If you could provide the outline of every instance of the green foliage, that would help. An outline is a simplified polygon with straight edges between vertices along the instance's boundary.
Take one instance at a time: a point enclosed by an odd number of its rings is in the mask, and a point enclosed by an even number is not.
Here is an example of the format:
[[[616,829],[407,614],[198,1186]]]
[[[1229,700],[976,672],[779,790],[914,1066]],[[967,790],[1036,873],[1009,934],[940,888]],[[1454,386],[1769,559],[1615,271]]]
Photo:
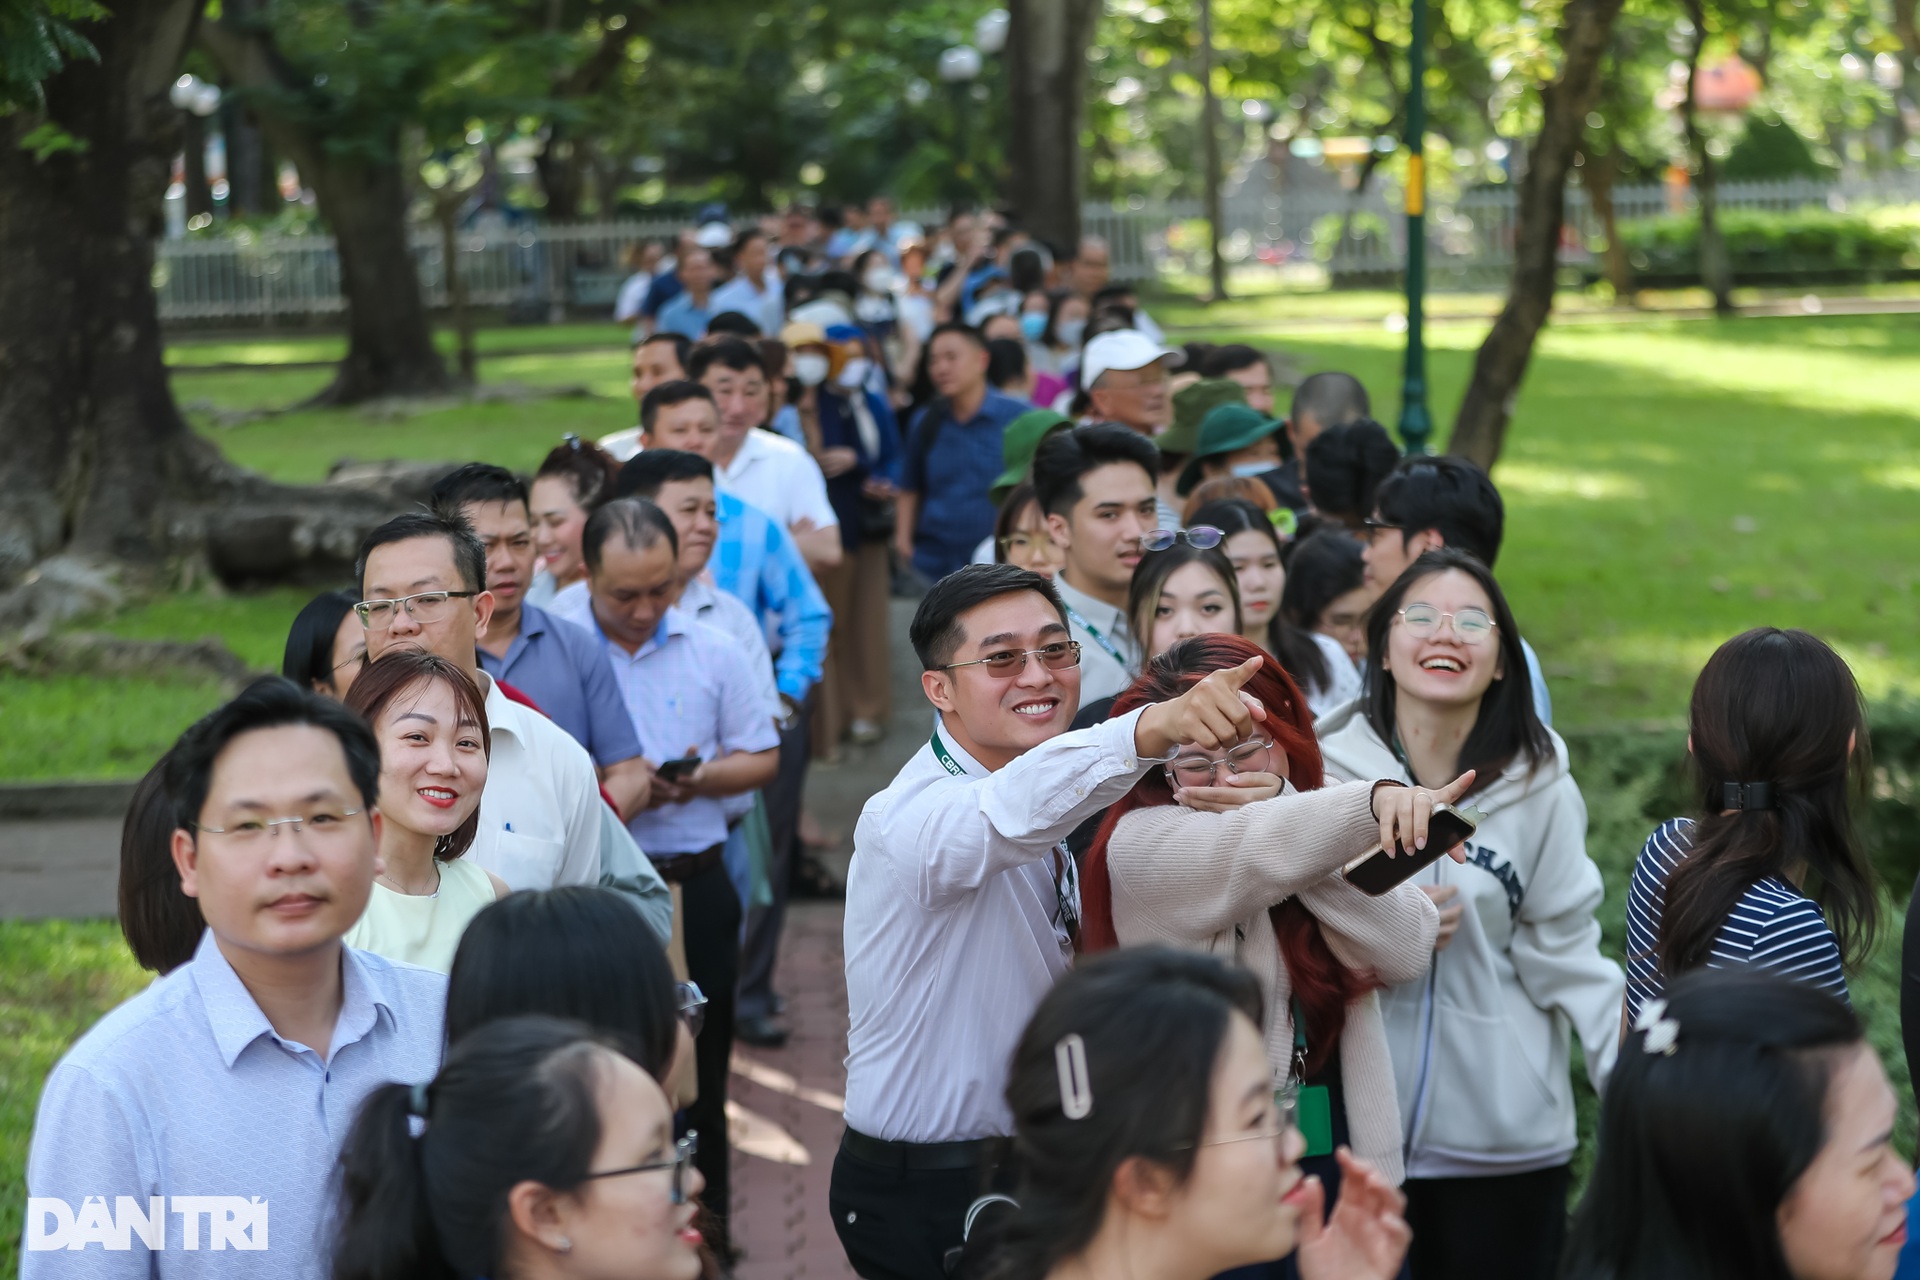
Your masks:
[[[1819,160],[1806,140],[1785,120],[1754,117],[1720,169],[1720,176],[1727,181],[1758,181],[1796,178],[1829,179],[1835,174],[1833,167]]]
[[[105,19],[109,11],[94,0],[0,0],[0,117],[20,109],[37,110],[45,105],[43,83],[69,62],[76,60],[98,61],[98,50],[75,26]],[[37,128],[25,145],[41,159],[62,147],[53,144],[63,134],[45,134]]]
[[[1816,205],[1786,212],[1739,209],[1722,210],[1719,221],[1736,278],[1784,273],[1881,275],[1920,268],[1920,209],[1836,213]],[[1636,272],[1652,277],[1694,279],[1698,268],[1698,216],[1693,214],[1623,221],[1619,230]]]

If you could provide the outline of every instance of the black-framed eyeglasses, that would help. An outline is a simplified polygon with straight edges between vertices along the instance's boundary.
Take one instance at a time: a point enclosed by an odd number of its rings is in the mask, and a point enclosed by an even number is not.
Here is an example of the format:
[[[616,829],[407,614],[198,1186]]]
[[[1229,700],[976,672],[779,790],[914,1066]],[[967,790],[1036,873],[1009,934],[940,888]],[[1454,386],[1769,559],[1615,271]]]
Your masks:
[[[686,1202],[685,1171],[698,1153],[698,1133],[690,1131],[675,1143],[673,1156],[670,1160],[651,1162],[619,1169],[591,1172],[584,1174],[581,1181],[591,1181],[645,1172],[671,1170],[670,1197],[673,1204],[678,1205]]]
[[[1372,518],[1367,518],[1361,522],[1365,540],[1370,544],[1378,532],[1391,530],[1404,533],[1404,527]]]
[[[696,982],[687,981],[676,983],[674,990],[677,1014],[687,1028],[689,1035],[697,1038],[703,1027],[709,1001]]]
[[[429,625],[446,617],[450,600],[475,597],[478,591],[426,591],[402,598],[366,600],[356,603],[354,609],[365,629],[373,631],[388,630],[401,607],[416,622]]]
[[[1060,670],[1079,666],[1081,645],[1075,641],[1060,641],[1029,650],[1010,650],[993,653],[981,659],[951,664],[942,669],[949,671],[972,666],[982,666],[992,675],[1003,678],[1016,675],[1025,668],[1027,657],[1037,656],[1042,664],[1049,669]]]
[[[1185,530],[1155,529],[1143,535],[1141,541],[1142,548],[1149,551],[1160,551],[1169,549],[1182,540],[1197,549],[1209,549],[1219,546],[1226,536],[1217,526],[1197,525]]]

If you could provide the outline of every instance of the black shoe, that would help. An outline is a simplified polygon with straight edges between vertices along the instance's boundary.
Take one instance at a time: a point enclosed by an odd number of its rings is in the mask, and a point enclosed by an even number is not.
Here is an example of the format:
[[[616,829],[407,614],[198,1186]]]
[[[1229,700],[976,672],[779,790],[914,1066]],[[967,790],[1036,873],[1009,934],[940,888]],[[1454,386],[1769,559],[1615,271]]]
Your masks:
[[[756,1047],[769,1048],[780,1048],[789,1040],[790,1032],[778,1024],[770,1015],[737,1019],[735,1027],[735,1037],[737,1041]]]

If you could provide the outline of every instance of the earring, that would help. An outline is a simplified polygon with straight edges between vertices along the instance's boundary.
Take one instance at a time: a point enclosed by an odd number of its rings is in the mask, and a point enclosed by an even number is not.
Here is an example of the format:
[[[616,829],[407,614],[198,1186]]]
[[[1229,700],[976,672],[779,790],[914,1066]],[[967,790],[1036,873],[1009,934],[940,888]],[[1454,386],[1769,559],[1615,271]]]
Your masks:
[[[573,1246],[570,1237],[561,1236],[555,1246],[558,1252],[564,1255],[570,1253]]]

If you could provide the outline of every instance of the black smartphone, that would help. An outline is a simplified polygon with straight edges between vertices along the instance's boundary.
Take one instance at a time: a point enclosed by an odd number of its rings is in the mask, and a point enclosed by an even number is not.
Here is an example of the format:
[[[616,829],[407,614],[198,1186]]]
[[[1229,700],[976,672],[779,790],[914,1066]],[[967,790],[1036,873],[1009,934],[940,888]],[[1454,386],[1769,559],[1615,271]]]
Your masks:
[[[1345,878],[1368,895],[1377,896],[1385,894],[1440,858],[1471,836],[1477,827],[1478,815],[1445,804],[1435,805],[1430,820],[1426,846],[1422,849],[1390,856],[1379,846],[1348,864],[1344,870]]]
[[[696,755],[665,761],[656,770],[656,776],[667,782],[678,782],[696,770],[702,762],[702,758]]]

